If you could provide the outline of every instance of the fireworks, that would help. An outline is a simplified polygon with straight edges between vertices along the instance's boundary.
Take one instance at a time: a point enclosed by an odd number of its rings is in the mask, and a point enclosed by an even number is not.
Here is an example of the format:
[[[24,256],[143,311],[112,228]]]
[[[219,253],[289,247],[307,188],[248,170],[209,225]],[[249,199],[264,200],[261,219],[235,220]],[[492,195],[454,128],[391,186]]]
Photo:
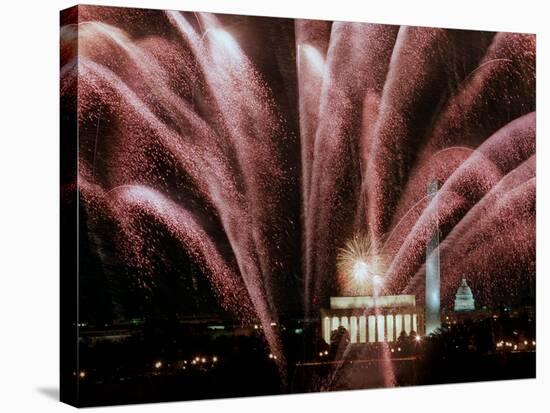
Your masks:
[[[78,101],[79,160],[77,186],[87,217],[86,228],[96,241],[100,265],[108,269],[113,261],[121,264],[145,290],[155,288],[155,274],[176,265],[182,252],[189,255],[207,277],[221,305],[244,321],[258,320],[275,360],[282,365],[285,358],[276,327],[278,315],[289,307],[308,316],[314,306],[324,306],[332,294],[369,295],[409,291],[421,297],[426,245],[437,225],[441,233],[442,300],[452,293],[458,279],[468,275],[480,298],[535,271],[535,37],[527,34],[496,33],[337,22],[274,20],[162,11],[116,11],[81,5],[78,25],[62,28],[62,107],[73,108]],[[434,201],[425,198],[426,183],[433,179],[442,184]],[[162,245],[166,238],[177,241],[169,252]],[[78,34],[78,48],[71,47]]]
[[[377,295],[381,293],[384,287],[384,279],[386,271],[386,260],[383,254],[374,246],[369,237],[357,235],[347,242],[344,248],[340,249],[337,259],[337,270],[340,288],[343,295],[359,296],[364,295]]]

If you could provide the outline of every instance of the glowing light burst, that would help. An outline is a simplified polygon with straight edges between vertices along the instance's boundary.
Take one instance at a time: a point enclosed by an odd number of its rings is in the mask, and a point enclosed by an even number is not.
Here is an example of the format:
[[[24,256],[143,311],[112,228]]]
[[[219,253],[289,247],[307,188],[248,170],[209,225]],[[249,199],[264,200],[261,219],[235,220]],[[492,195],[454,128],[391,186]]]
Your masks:
[[[308,44],[298,45],[298,50],[305,56],[307,63],[317,74],[322,75],[324,70],[325,64],[324,59],[322,55],[316,48]],[[299,59],[300,55],[299,53],[298,57]]]
[[[345,247],[341,248],[337,257],[337,269],[340,289],[342,294],[347,295],[377,295],[381,293],[384,287],[384,278],[387,267],[385,257],[374,245],[369,237],[357,235],[346,243]]]
[[[353,270],[353,275],[356,282],[361,283],[365,282],[366,281],[368,276],[369,268],[367,263],[361,259],[359,259],[354,263]]]

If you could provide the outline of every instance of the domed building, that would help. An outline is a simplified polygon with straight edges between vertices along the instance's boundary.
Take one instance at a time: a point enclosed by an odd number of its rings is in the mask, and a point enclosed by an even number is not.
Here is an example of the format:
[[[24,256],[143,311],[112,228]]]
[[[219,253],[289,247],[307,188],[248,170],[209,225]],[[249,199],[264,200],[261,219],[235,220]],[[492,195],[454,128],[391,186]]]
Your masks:
[[[472,291],[463,277],[462,282],[457,291],[455,298],[454,311],[456,312],[475,311],[475,302]]]

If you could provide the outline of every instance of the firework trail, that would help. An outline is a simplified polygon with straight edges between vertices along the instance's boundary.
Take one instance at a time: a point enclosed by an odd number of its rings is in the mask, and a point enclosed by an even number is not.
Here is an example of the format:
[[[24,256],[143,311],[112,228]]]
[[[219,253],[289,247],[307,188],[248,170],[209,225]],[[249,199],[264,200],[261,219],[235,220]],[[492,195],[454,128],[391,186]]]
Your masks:
[[[319,123],[316,131],[312,163],[311,188],[306,191],[308,207],[305,218],[305,261],[306,307],[311,295],[318,296],[331,287],[332,275],[325,270],[335,262],[337,249],[352,235],[353,228],[349,228],[348,222],[354,222],[360,193],[362,168],[360,151],[363,146],[358,138],[362,133],[361,125],[363,116],[373,116],[382,85],[397,29],[391,26],[344,23],[333,23],[319,102]],[[314,289],[312,295],[308,288]]]
[[[465,214],[481,200],[507,173],[517,167],[534,154],[535,148],[535,117],[533,113],[524,116],[512,122],[497,132],[488,139],[449,176],[433,201],[422,213],[415,222],[401,246],[390,267],[387,275],[395,284],[402,280],[407,282],[421,264],[423,259],[422,255],[433,232],[438,226],[443,236],[461,220]]]

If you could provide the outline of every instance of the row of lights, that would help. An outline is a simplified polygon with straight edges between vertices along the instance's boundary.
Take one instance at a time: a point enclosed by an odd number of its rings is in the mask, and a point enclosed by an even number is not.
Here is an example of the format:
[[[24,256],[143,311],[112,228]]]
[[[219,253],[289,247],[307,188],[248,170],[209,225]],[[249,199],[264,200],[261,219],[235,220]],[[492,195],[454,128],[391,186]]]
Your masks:
[[[201,357],[197,356],[191,362],[191,364],[195,365],[200,363],[201,364],[207,363],[208,361],[209,360],[205,357]],[[213,363],[217,363],[218,362],[218,358],[217,356],[213,356],[211,360]],[[185,359],[184,364],[187,364],[187,362]]]
[[[196,356],[191,362],[192,365],[203,364],[207,363],[208,359],[204,357],[200,357]],[[161,360],[157,360],[153,365],[156,370],[160,370],[163,366],[164,365],[162,361]],[[81,370],[78,375],[80,379],[84,379],[86,376],[86,372],[85,370]],[[217,356],[213,356],[211,360],[213,363],[217,363],[219,359],[218,358]],[[184,359],[183,363],[184,363],[183,369],[185,370],[188,363],[188,361]],[[270,353],[270,358],[273,358],[272,356]],[[274,356],[275,360],[277,356]]]
[[[202,357],[196,356],[191,362],[192,365],[203,364],[207,363],[209,361],[206,357]],[[154,368],[158,370],[162,368],[163,366],[163,362],[159,360],[154,363]],[[218,358],[217,356],[213,356],[211,360],[213,364],[214,363],[217,363],[219,359]],[[187,359],[183,361],[184,364],[183,369],[186,369],[186,366],[188,363]]]
[[[496,347],[499,348],[507,347],[510,348],[510,347],[514,349],[515,350],[517,350],[518,346],[518,345],[511,342],[506,342],[502,340],[501,341],[496,343]],[[528,340],[524,340],[523,343],[526,346],[530,345]],[[532,339],[531,344],[532,346],[536,346],[536,341]]]
[[[253,327],[255,330],[262,329],[262,326],[258,324],[254,324]],[[272,327],[276,327],[277,325],[277,323],[275,322],[271,322],[270,325]]]

